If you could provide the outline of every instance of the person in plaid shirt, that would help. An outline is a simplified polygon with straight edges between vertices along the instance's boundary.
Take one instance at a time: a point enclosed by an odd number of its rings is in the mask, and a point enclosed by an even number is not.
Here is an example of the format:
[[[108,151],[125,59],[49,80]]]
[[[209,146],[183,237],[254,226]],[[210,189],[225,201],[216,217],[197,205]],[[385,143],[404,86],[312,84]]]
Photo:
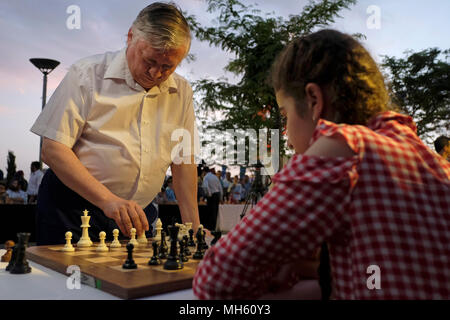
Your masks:
[[[230,232],[207,251],[196,272],[193,282],[193,292],[200,299],[245,299],[287,297],[317,297],[319,285],[307,286],[307,292],[294,291],[305,261],[315,256],[319,248],[326,242],[330,257],[332,298],[337,299],[450,299],[450,164],[430,149],[417,137],[415,125],[410,117],[394,112],[381,74],[368,52],[351,36],[332,30],[323,30],[292,41],[281,53],[274,64],[271,79],[281,114],[286,116],[288,141],[296,153],[281,171],[273,177],[274,186]]]

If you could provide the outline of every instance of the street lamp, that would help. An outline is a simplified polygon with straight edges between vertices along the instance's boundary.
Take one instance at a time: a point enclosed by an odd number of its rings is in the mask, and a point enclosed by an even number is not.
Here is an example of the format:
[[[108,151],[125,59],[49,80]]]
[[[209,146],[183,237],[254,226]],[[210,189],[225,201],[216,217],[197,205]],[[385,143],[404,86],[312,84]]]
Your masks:
[[[39,69],[43,74],[43,86],[42,105],[42,109],[43,109],[46,103],[47,80],[47,75],[53,71],[60,63],[60,62],[55,60],[42,58],[31,58],[30,61],[33,65]],[[39,157],[40,167],[42,168],[41,152],[42,146],[42,136],[40,139]]]

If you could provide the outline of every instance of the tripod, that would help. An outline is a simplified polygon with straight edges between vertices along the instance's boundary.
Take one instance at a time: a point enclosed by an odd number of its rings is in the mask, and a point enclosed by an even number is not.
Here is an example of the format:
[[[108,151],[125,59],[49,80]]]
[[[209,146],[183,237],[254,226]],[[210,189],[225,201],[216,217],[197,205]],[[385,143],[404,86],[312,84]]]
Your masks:
[[[249,193],[247,194],[243,210],[240,215],[240,219],[243,219],[248,209],[248,208],[250,204],[252,208],[254,204],[255,204],[264,196],[266,189],[263,185],[262,180],[261,172],[261,168],[264,166],[258,161],[258,162],[255,166],[255,179],[252,184]]]

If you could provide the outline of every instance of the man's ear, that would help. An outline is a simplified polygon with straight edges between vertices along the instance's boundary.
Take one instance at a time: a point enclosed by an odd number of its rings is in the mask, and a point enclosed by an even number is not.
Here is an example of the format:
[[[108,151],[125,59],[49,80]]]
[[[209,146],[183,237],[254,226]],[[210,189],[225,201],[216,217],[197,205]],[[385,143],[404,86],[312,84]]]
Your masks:
[[[127,39],[127,46],[129,46],[133,37],[133,35],[132,28],[130,28],[128,32]]]
[[[324,96],[322,90],[318,84],[314,83],[308,83],[305,87],[306,100],[308,108],[314,122],[315,122],[320,119],[324,106]]]

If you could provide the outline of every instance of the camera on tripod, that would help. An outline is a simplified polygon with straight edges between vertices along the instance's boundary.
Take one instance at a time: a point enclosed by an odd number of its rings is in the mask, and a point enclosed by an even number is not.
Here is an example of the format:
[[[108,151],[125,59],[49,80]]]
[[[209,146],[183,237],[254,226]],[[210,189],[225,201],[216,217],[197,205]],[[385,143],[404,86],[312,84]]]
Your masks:
[[[271,184],[264,185],[262,180],[261,169],[265,166],[258,160],[256,164],[250,167],[254,167],[255,178],[248,193],[246,197],[245,204],[242,212],[240,216],[241,220],[245,216],[246,212],[250,204],[253,208],[254,203],[255,204],[262,198],[267,191],[268,187]]]

